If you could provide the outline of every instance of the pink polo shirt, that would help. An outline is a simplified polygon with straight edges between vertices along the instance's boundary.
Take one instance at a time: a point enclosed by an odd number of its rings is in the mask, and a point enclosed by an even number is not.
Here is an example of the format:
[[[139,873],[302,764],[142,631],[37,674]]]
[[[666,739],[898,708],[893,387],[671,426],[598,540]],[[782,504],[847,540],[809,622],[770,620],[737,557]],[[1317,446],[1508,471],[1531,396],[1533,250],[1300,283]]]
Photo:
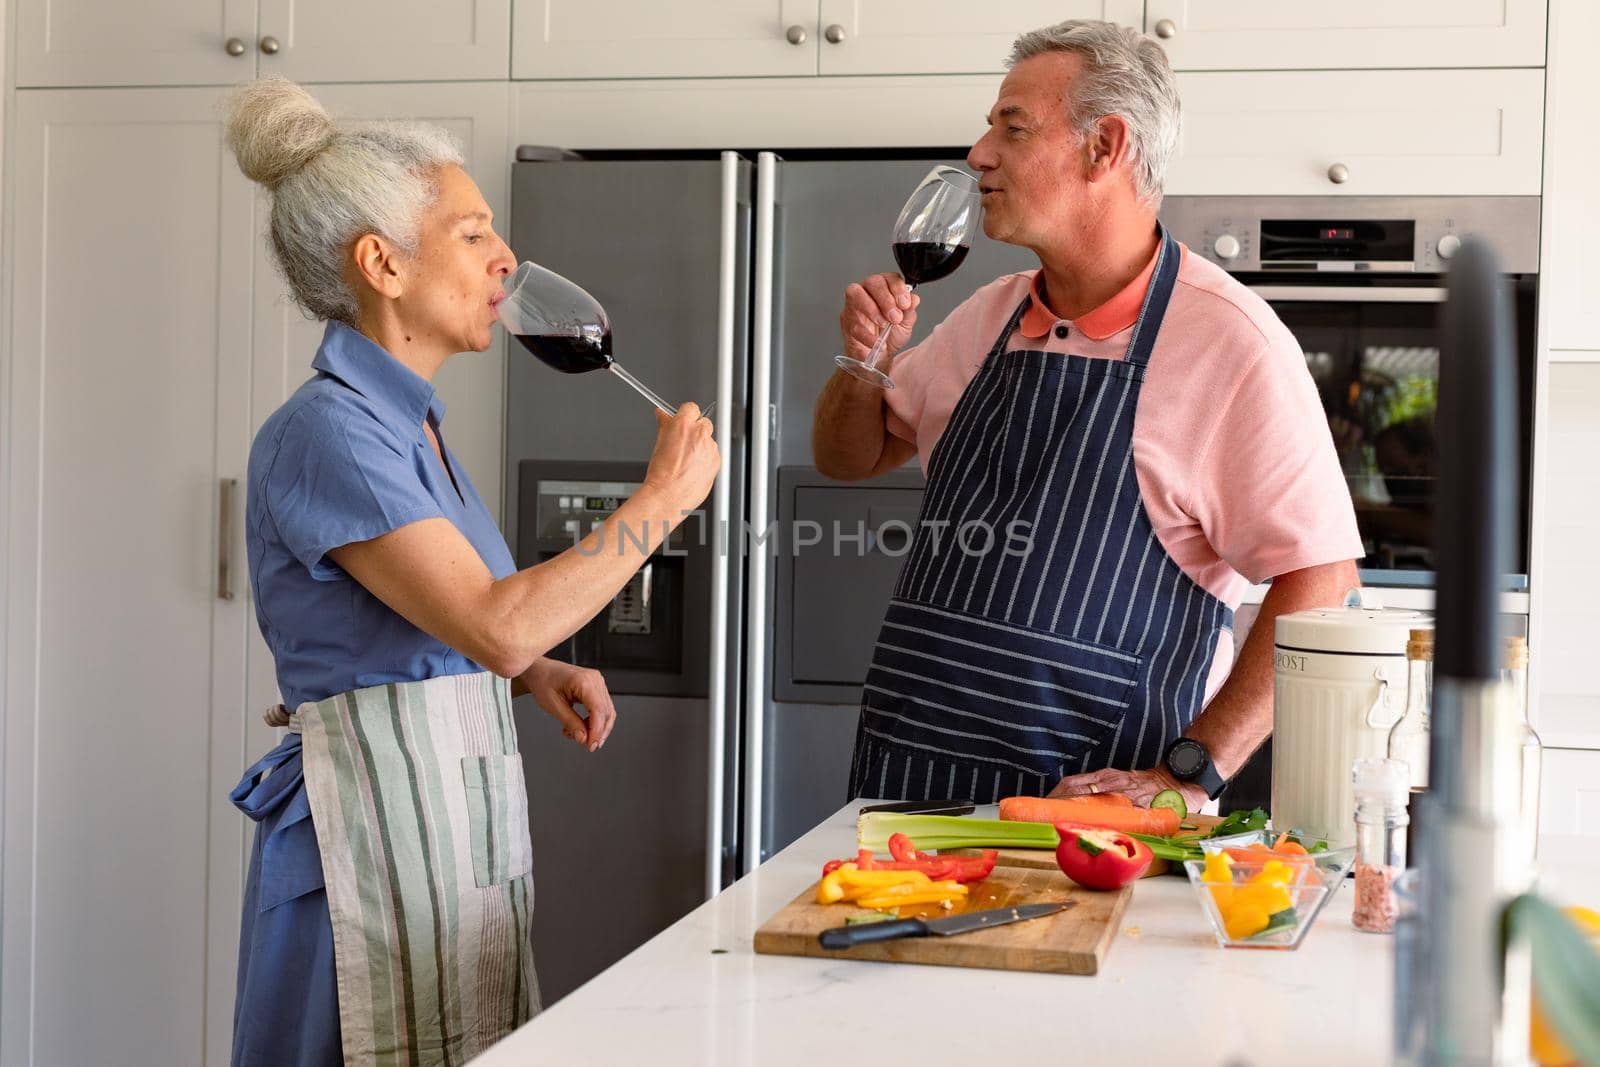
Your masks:
[[[1250,585],[1298,569],[1356,558],[1364,554],[1352,506],[1319,399],[1297,340],[1263,300],[1214,264],[1184,249],[1176,285],[1144,377],[1133,429],[1134,464],[1144,504],[1161,544],[1189,578],[1234,609]],[[949,314],[924,341],[897,355],[890,372],[898,387],[887,393],[889,431],[916,445],[923,470],[962,393],[1024,295],[1034,302],[1011,337],[1008,349],[1024,348],[1110,359],[1123,359],[1156,262],[1153,256],[1143,273],[1118,294],[1074,322],[1051,313],[1041,298],[1039,270],[1008,275],[984,286]],[[1235,656],[1231,635],[1223,636],[1206,685],[1208,702],[1226,678]]]

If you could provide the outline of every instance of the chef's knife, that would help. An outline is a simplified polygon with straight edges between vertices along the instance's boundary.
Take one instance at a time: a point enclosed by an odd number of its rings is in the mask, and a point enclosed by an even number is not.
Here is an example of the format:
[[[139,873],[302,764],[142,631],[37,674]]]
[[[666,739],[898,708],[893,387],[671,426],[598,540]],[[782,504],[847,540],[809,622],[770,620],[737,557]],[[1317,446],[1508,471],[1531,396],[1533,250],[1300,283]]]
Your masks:
[[[902,814],[934,814],[958,816],[972,813],[975,809],[973,803],[953,800],[949,801],[907,801],[883,803],[866,806],[859,809],[859,815],[878,812],[890,812]]]
[[[832,950],[848,948],[863,944],[906,937],[935,936],[950,936],[1037,918],[1052,914],[1070,906],[1070,901],[1030,904],[971,912],[945,918],[926,920],[912,918],[865,923],[829,929],[819,934],[819,942],[823,948]]]

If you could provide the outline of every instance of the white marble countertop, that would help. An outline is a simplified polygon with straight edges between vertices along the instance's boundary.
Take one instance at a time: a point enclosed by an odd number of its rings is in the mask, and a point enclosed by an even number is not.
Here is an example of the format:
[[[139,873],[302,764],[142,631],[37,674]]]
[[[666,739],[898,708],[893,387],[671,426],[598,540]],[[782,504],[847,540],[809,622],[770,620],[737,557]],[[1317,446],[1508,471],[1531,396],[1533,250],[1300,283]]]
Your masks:
[[[1357,932],[1351,924],[1352,889],[1340,888],[1296,952],[1219,949],[1186,880],[1166,876],[1140,882],[1099,975],[1086,977],[758,955],[752,949],[753,931],[815,880],[824,860],[854,854],[856,801],[475,1060],[474,1067],[509,1067],[535,1064],[806,1065],[837,1061],[928,1064],[1001,1062],[1226,1065],[1387,1063],[1389,1057],[1393,938]],[[1556,898],[1600,903],[1600,871],[1595,840],[1545,838],[1541,845],[1547,869],[1557,863],[1564,877],[1545,881]],[[573,922],[603,921],[603,916],[574,915]]]

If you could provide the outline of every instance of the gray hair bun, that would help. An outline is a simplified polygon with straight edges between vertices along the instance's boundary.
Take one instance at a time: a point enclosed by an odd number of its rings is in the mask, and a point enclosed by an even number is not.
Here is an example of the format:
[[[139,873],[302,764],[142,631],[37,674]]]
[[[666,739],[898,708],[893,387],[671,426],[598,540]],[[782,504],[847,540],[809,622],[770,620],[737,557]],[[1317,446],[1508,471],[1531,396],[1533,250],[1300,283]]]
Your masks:
[[[255,81],[236,90],[227,100],[226,140],[243,174],[272,190],[335,142],[338,128],[323,107],[300,86],[279,76]]]

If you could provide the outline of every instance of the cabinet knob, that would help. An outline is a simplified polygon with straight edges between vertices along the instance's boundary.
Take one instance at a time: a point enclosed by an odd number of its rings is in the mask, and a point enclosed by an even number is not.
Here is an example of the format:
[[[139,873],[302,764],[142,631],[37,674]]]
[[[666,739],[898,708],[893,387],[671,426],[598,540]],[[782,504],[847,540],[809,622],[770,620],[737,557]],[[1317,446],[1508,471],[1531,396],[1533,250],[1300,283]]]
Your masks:
[[[1170,39],[1176,36],[1177,30],[1176,23],[1171,19],[1161,19],[1155,24],[1154,31],[1157,37],[1164,39]]]
[[[837,24],[832,24],[827,27],[824,34],[827,41],[832,44],[838,44],[843,42],[846,37],[846,32],[844,26]]]
[[[278,39],[272,36],[265,36],[260,39],[259,46],[262,53],[268,55],[275,55],[280,51],[281,45]]]
[[[796,46],[802,45],[808,40],[808,35],[804,27],[800,25],[792,25],[787,28],[786,38],[789,43]]]
[[[1329,181],[1335,184],[1343,184],[1349,181],[1350,175],[1350,169],[1344,164],[1340,163],[1336,163],[1329,167],[1327,174]]]
[[[224,45],[225,51],[229,56],[236,57],[244,55],[247,49],[245,42],[238,37],[228,38]]]

